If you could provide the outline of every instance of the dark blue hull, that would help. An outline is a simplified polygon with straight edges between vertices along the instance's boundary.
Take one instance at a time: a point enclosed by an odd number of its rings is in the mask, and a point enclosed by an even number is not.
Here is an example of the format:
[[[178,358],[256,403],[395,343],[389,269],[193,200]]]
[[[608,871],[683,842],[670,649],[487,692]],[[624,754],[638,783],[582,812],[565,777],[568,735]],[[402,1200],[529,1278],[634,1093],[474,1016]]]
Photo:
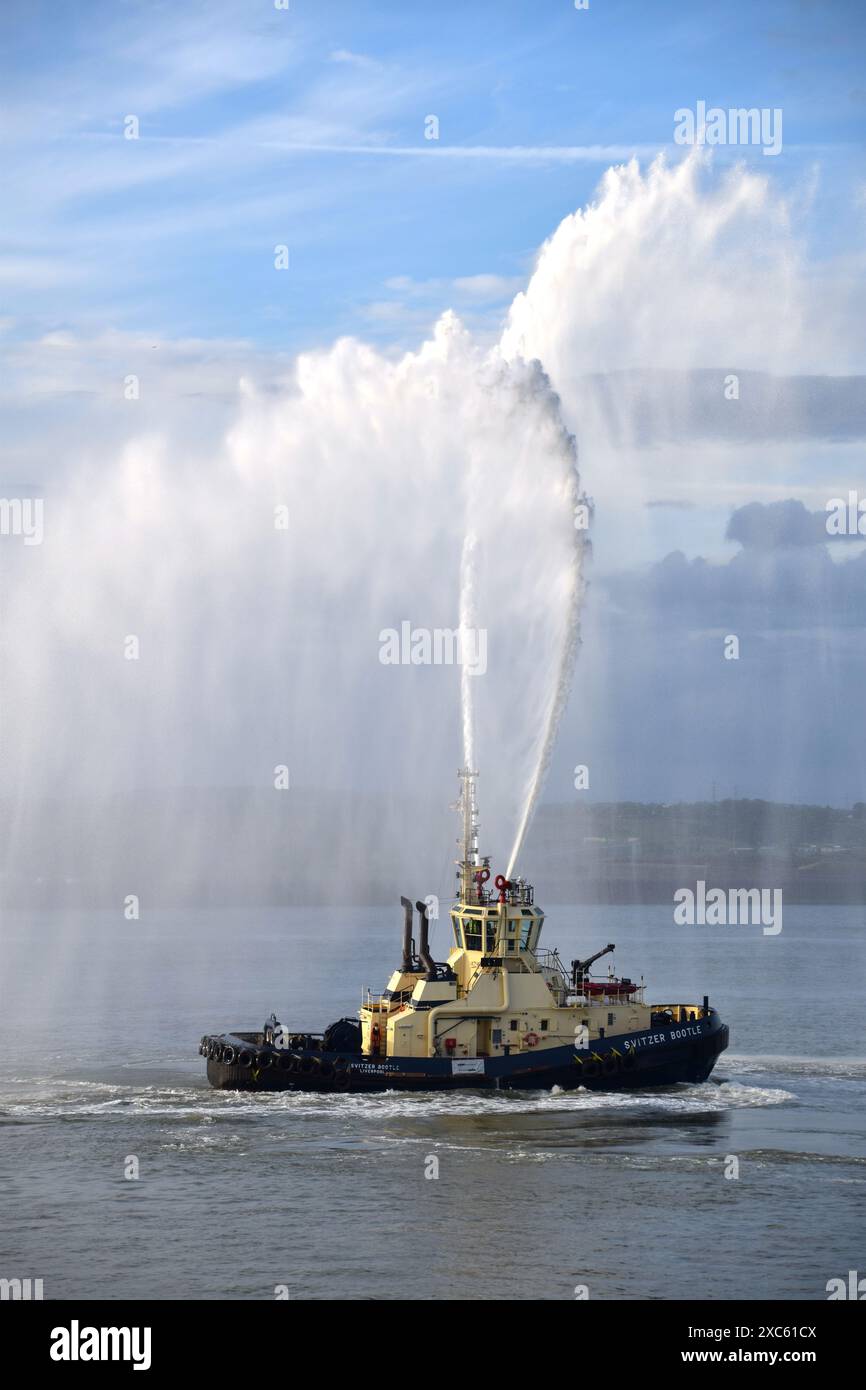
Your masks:
[[[209,1083],[219,1089],[353,1093],[400,1090],[433,1091],[464,1089],[576,1089],[625,1090],[707,1080],[720,1053],[728,1046],[728,1028],[712,1008],[708,1016],[689,1024],[677,1024],[606,1038],[585,1049],[569,1046],[494,1058],[376,1058],[321,1050],[313,1047],[281,1052],[263,1044],[261,1034],[227,1034],[202,1038]]]

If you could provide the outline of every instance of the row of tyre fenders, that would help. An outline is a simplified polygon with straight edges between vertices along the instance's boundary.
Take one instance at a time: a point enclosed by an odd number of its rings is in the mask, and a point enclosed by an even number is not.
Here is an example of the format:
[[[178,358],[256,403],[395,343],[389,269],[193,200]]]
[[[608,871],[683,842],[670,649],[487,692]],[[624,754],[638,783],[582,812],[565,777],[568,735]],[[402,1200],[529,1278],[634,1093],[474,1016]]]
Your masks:
[[[222,1043],[204,1035],[201,1041],[199,1051],[202,1056],[225,1066],[238,1066],[255,1072],[275,1068],[287,1073],[299,1073],[309,1077],[316,1076],[339,1084],[342,1077],[348,1078],[350,1059],[339,1057],[333,1061],[307,1054],[301,1055],[290,1051],[249,1045],[239,1046],[229,1043]]]

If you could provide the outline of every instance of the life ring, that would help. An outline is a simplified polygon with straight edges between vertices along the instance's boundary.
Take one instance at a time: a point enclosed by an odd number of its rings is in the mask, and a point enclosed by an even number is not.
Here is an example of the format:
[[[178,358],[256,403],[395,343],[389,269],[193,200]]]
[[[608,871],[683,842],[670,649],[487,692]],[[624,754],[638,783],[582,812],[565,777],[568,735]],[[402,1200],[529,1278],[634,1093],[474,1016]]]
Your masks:
[[[539,1035],[534,1032],[528,1032],[525,1036],[525,1042],[528,1047],[533,1047],[537,1045],[540,1040]]]

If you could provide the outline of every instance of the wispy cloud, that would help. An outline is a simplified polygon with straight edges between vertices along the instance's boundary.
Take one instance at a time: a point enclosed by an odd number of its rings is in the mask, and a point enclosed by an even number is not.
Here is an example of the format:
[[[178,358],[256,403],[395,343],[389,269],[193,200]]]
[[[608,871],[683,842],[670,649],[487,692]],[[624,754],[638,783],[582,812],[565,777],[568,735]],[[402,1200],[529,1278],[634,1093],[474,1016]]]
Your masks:
[[[357,53],[347,49],[338,49],[331,52],[329,56],[330,61],[334,63],[345,64],[366,68],[378,66],[376,60],[365,54]]]
[[[318,144],[272,141],[263,142],[263,146],[288,153],[311,153],[372,156],[396,158],[427,158],[447,160],[476,160],[530,164],[582,162],[604,164],[625,161],[636,155],[655,155],[659,146],[636,145],[452,145],[435,142],[414,145],[322,143]]]
[[[516,276],[508,277],[495,274],[483,273],[447,279],[442,277],[418,280],[406,275],[390,276],[385,282],[386,289],[406,297],[423,298],[448,294],[460,300],[467,300],[480,302],[510,298],[524,285],[525,278]]]

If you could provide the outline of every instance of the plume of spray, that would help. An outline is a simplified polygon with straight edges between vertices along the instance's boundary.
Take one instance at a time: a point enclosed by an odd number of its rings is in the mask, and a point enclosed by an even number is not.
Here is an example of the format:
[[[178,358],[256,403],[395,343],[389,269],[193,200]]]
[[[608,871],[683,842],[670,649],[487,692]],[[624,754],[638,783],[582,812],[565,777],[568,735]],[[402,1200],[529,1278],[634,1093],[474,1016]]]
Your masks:
[[[802,254],[792,234],[790,209],[769,178],[738,166],[717,175],[712,167],[712,151],[698,147],[674,165],[661,154],[644,170],[636,159],[605,171],[595,201],[565,217],[540,250],[527,288],[515,296],[501,340],[505,357],[540,358],[559,396],[569,393],[580,378],[638,369],[719,368],[729,363],[759,370],[805,370],[816,365],[814,325],[804,334],[809,311],[803,291]],[[824,349],[827,337],[817,334]]]
[[[98,876],[123,862],[119,880],[128,886],[145,860],[191,884],[213,880],[226,846],[204,817],[161,815],[180,786],[258,787],[282,844],[272,785],[274,765],[289,764],[298,825],[315,821],[309,789],[328,789],[341,800],[375,793],[397,809],[377,826],[384,876],[410,831],[430,851],[422,866],[431,882],[446,822],[406,821],[407,783],[444,808],[452,797],[455,742],[481,771],[484,847],[514,867],[544,781],[568,692],[578,635],[582,556],[573,514],[579,488],[573,430],[601,513],[641,507],[655,462],[621,447],[639,437],[638,414],[628,388],[604,390],[595,373],[726,364],[748,349],[750,364],[791,366],[801,313],[797,255],[786,232],[787,211],[765,181],[738,170],[705,188],[702,164],[692,155],[675,168],[626,166],[606,174],[597,203],[565,219],[541,251],[527,290],[515,300],[500,345],[484,351],[449,313],[417,350],[395,359],[351,338],[299,356],[275,390],[244,382],[234,427],[180,448],[169,396],[155,425],[101,456],[98,430],[69,443],[83,460],[53,483],[42,547],[5,549],[3,639],[15,657],[4,669],[3,779],[12,812],[4,839],[7,871],[23,863],[37,876],[47,859],[69,874]],[[117,813],[92,826],[79,812],[87,859],[84,869],[64,837],[35,840],[27,825],[27,801],[40,793],[104,800],[145,787],[159,792],[159,810],[131,823]],[[487,631],[487,667],[460,668],[461,731],[453,666],[430,664],[402,633],[450,628],[457,613],[461,628]],[[353,857],[356,817],[343,843],[320,855],[353,892],[373,870]],[[262,875],[256,828],[239,815],[230,825],[236,864]],[[401,635],[398,664],[383,662],[383,632]],[[124,660],[125,636],[140,638],[140,660]],[[288,529],[274,529],[277,506],[289,513]],[[693,450],[683,450],[682,475],[696,466]]]
[[[575,661],[579,639],[580,608],[583,591],[582,561],[584,545],[577,542],[570,568],[562,577],[560,591],[553,596],[554,601],[562,604],[564,623],[554,680],[545,711],[540,722],[541,736],[537,759],[526,790],[524,801],[507,865],[506,877],[510,878],[514,870],[547,776],[561,720],[566,708],[571,690]]]
[[[199,451],[175,451],[170,428],[131,440],[118,459],[81,466],[53,491],[42,547],[8,553],[2,635],[18,658],[4,677],[3,781],[17,808],[4,837],[6,872],[36,872],[47,853],[68,881],[86,876],[102,900],[145,880],[154,892],[224,881],[229,836],[236,882],[254,884],[278,860],[355,894],[383,884],[397,855],[438,886],[459,729],[457,684],[463,689],[465,755],[484,771],[485,837],[503,860],[538,772],[537,710],[547,708],[570,628],[562,603],[575,550],[570,511],[574,448],[541,367],[480,348],[449,313],[419,350],[394,361],[354,339],[299,357],[279,393],[244,384],[238,416],[227,438],[204,441]],[[227,828],[215,832],[207,805],[186,806],[179,788],[258,788],[259,810],[234,805]],[[486,645],[473,665],[437,659],[423,639],[452,628],[456,612],[464,631],[483,629]],[[70,825],[55,810],[43,815],[42,840],[34,839],[28,801],[59,788],[78,807]],[[325,852],[319,828],[324,791],[347,807],[345,832]],[[365,795],[394,810],[360,819],[351,809]],[[274,798],[274,769],[290,768],[290,795]],[[442,826],[419,805],[407,816],[406,797],[443,808]],[[44,775],[44,730],[51,730],[51,772]],[[387,654],[394,636],[401,647],[395,662]],[[276,511],[288,513],[288,527],[275,526]]]
[[[643,168],[634,160],[606,171],[593,201],[565,217],[541,248],[526,289],[515,296],[500,343],[505,359],[540,359],[559,398],[565,425],[579,435],[582,472],[591,478],[601,526],[639,542],[653,521],[645,504],[662,496],[734,505],[754,483],[753,459],[741,441],[755,442],[756,408],[770,417],[783,405],[778,375],[826,370],[826,362],[842,362],[835,312],[818,303],[804,265],[804,250],[795,232],[796,198],[783,196],[770,174],[739,167],[715,169],[711,149],[697,147],[673,165],[662,155]],[[728,373],[767,373],[761,407],[744,384],[738,404],[724,397]],[[764,465],[783,487],[791,480],[790,450],[781,450]]]
[[[595,780],[596,793],[616,797],[642,774],[630,767],[638,754],[647,797],[671,796],[672,766],[693,745],[706,767],[749,762],[743,751],[762,728],[745,694],[702,706],[685,678],[679,686],[682,716],[664,720],[674,667],[694,664],[692,637],[674,616],[689,609],[692,570],[683,555],[681,572],[655,565],[658,587],[643,589],[631,566],[660,560],[665,550],[712,556],[706,566],[707,589],[730,598],[718,549],[730,509],[755,498],[783,497],[799,486],[812,490],[820,477],[803,407],[810,392],[807,379],[792,393],[792,375],[860,370],[863,336],[851,330],[852,315],[839,313],[838,287],[852,282],[806,259],[808,209],[797,186],[780,184],[766,169],[714,166],[712,151],[696,149],[673,165],[662,156],[643,168],[635,161],[606,171],[593,201],[564,218],[540,250],[529,282],[511,306],[500,346],[506,360],[540,358],[559,398],[565,425],[578,433],[582,472],[589,477],[600,520],[593,534],[601,581],[582,621],[596,659],[580,664],[577,708],[602,777]],[[792,742],[799,747],[818,714],[805,690],[787,685],[782,701]],[[760,751],[763,796],[777,779],[782,800],[792,796],[790,762]],[[779,561],[755,554],[750,583],[770,597]],[[692,610],[698,632],[712,626],[708,607],[697,600]],[[652,754],[643,746],[644,719],[658,736]],[[841,447],[831,456],[841,471],[851,468]],[[615,575],[631,571],[632,584],[616,589]],[[713,722],[706,710],[722,707],[725,719]],[[684,730],[666,741],[665,726]],[[824,432],[834,432],[836,421],[822,421]],[[735,563],[729,577],[745,582]]]
[[[466,658],[471,655],[471,645],[478,627],[476,596],[478,539],[474,532],[469,531],[465,536],[461,553],[459,629],[462,655]],[[464,659],[461,666],[460,689],[463,748],[463,767],[476,772],[474,682],[469,661]]]
[[[550,587],[545,598],[554,635],[549,659],[543,643],[536,645],[539,634],[545,630],[541,611],[529,627],[529,660],[537,660],[545,670],[548,684],[538,690],[539,706],[525,706],[518,714],[525,726],[524,733],[531,751],[517,812],[517,821],[505,876],[512,874],[546,779],[560,723],[568,701],[579,639],[579,622],[583,583],[584,532],[577,526],[576,511],[580,496],[575,441],[565,436],[555,454],[549,480],[550,492],[560,508],[560,518],[571,528],[570,543],[563,546],[557,566],[546,573]],[[479,627],[479,539],[476,533],[468,530],[463,543],[460,568],[460,633],[467,647]],[[476,698],[477,683],[466,663],[461,670],[461,701],[464,765],[471,770],[477,769]],[[476,516],[480,496],[477,467],[469,480],[470,514]],[[501,757],[501,751],[488,745],[484,768]],[[514,676],[522,679],[522,667],[515,665]],[[540,556],[541,547],[530,546],[531,554]]]

